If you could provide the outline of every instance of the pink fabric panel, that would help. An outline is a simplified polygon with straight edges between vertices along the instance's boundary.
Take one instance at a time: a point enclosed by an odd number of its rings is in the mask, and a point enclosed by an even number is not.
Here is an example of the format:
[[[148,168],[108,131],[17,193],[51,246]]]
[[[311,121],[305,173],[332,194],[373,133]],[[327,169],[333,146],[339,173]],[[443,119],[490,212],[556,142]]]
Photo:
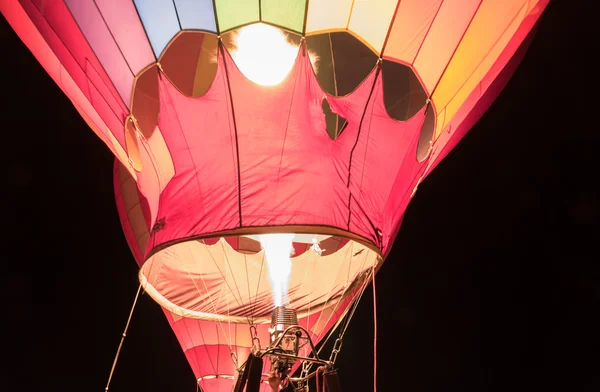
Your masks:
[[[427,171],[428,175],[437,165],[457,144],[487,110],[495,100],[512,76],[525,54],[533,35],[528,35],[533,29],[549,0],[542,0],[533,8],[528,16],[523,21],[513,37],[479,85],[470,95],[446,127],[450,132],[444,130],[436,142],[432,151],[432,156]]]
[[[327,336],[330,331],[344,314],[344,313],[355,297],[360,293],[356,290],[345,299],[337,304],[332,314],[327,315],[323,314],[326,312],[319,312],[303,318],[299,321],[299,325],[305,328],[311,333],[311,337],[315,345]],[[318,323],[322,328],[319,333],[313,333]],[[331,338],[335,340],[336,336]],[[304,354],[308,355],[308,352]]]
[[[180,343],[185,351],[197,346],[223,344],[235,347],[244,347],[248,348],[252,346],[249,327],[249,324],[237,324],[233,323],[201,320],[186,318],[179,318],[175,320],[169,311],[165,311],[173,329],[180,338]],[[269,338],[268,325],[257,325],[258,336],[261,342],[267,343]],[[238,355],[244,353],[238,351]]]
[[[134,5],[133,1],[113,0],[93,0],[101,13],[106,25],[127,62],[134,75],[156,60]]]
[[[355,233],[371,240],[376,244],[376,234],[370,225],[356,225],[348,222],[349,217],[355,221],[358,215],[364,216],[371,213],[373,211],[361,211],[361,214],[356,214],[353,218],[349,213],[351,205],[350,194],[350,190],[347,186],[352,177],[350,170],[355,171],[356,167],[351,167],[350,163],[351,159],[354,160],[354,155],[357,151],[352,152],[357,142],[357,139],[362,119],[364,128],[363,113],[366,120],[368,117],[364,112],[372,110],[372,98],[370,104],[368,101],[376,81],[377,71],[373,70],[369,75],[353,93],[345,97],[327,97],[333,111],[343,117],[347,119],[348,123],[345,129],[341,135],[334,143],[335,167],[336,172],[342,182],[344,190],[343,194],[345,199],[337,208],[340,222],[339,227],[350,230],[350,225],[356,229]]]
[[[237,164],[235,152],[235,133],[230,111],[230,101],[221,57],[219,57],[219,67],[211,89],[201,98],[186,98],[165,78],[160,78],[159,85],[161,111],[159,119],[159,126],[171,155],[175,169],[175,174],[160,196],[161,200],[158,218],[165,218],[165,229],[157,232],[150,242],[153,246],[177,238],[183,238],[204,233],[209,233],[239,227]]]
[[[351,153],[353,149],[350,189],[359,204],[354,203],[349,230],[377,242],[377,230],[382,230],[381,213],[392,187],[395,172],[399,168],[413,134],[419,130],[423,116],[422,112],[405,123],[387,119],[381,95],[382,84],[379,80],[363,121],[363,114],[375,80],[375,71],[350,96],[339,98],[328,97],[331,107],[350,122],[343,134],[334,142],[327,136],[320,102],[324,94],[318,85],[306,57],[299,56],[290,76],[279,86],[268,88],[256,85],[244,77],[227,54],[225,58],[231,84],[235,123],[221,113],[230,113],[229,98],[222,57],[215,80],[208,94],[200,98],[185,98],[163,77],[160,82],[161,100],[160,127],[174,160],[175,176],[161,195],[161,209],[156,217],[165,220],[165,228],[154,235],[151,247],[176,238],[184,238],[240,227],[237,185],[236,129],[239,148],[242,227],[299,224],[324,225],[348,229],[349,190],[347,186]],[[362,119],[361,137],[355,145]],[[152,206],[153,196],[144,191]],[[261,100],[252,99],[260,94]]]
[[[124,102],[128,105],[130,101],[131,97],[134,74],[129,67],[106,25],[98,8],[94,4],[94,0],[64,0],[77,23],[95,54],[111,79]]]
[[[120,143],[124,150],[126,150],[126,146],[124,142],[124,122],[125,112],[119,110],[121,107],[111,93],[102,80],[100,75],[96,71],[88,60],[86,60],[87,90],[89,99],[94,108],[102,118],[109,130]],[[84,87],[82,91],[87,91]],[[113,110],[118,107],[117,111]]]
[[[200,385],[203,391],[208,392],[231,392],[232,388],[232,380],[225,379],[221,378],[215,379],[209,379],[200,381],[199,385]]]
[[[427,164],[428,160],[418,163],[415,158],[414,160],[407,157],[402,163],[394,180],[393,185],[383,212],[383,235],[381,245],[383,253],[387,254],[394,241],[396,233],[406,208],[412,196],[413,191],[423,174]],[[416,133],[408,148],[409,151],[416,151],[420,133]]]
[[[270,88],[265,88],[254,84],[241,74],[227,54],[226,59],[229,72],[238,135],[241,176],[242,226],[258,226],[296,224],[319,224],[338,226],[342,223],[339,213],[347,194],[340,173],[336,173],[333,144],[325,130],[325,118],[321,108],[322,95],[306,57],[299,55],[294,67],[285,81],[280,85]]]
[[[300,54],[288,78],[279,86],[268,89],[253,84],[238,71],[231,59],[227,58],[239,140],[243,226],[255,226],[297,224],[316,224],[347,228],[347,210],[348,190],[346,186],[349,157],[357,130],[357,126],[370,88],[371,77],[350,97],[331,101],[350,124],[338,140],[332,142],[325,130],[325,117],[321,107],[321,99],[325,96],[317,82],[307,57]],[[260,93],[261,100],[252,99]]]
[[[236,375],[236,370],[230,352],[230,345],[237,354],[239,364],[243,363],[248,357],[252,343],[248,324],[230,324],[226,322],[215,322],[182,318],[175,320],[172,314],[165,310],[165,314],[191,366],[196,378],[212,375]],[[353,295],[337,305],[335,313],[330,317],[323,314],[323,319],[327,320],[322,333],[318,335],[312,334],[315,345],[323,338],[335,324],[351,302]],[[200,381],[202,388],[213,386],[226,387],[229,392],[233,384],[232,380],[222,379],[216,385],[214,380],[209,379]],[[268,344],[269,340],[268,325],[261,324],[256,326],[263,350]],[[321,311],[306,318],[301,318],[298,324],[310,330],[321,316]],[[268,373],[270,368],[270,362],[265,358],[263,368],[263,373]]]
[[[82,91],[93,104],[95,109],[109,126],[111,132],[125,149],[124,133],[122,124],[126,115],[126,108],[122,100],[119,96],[114,86],[85,39],[64,3],[59,0],[38,0],[34,2],[30,0],[21,0],[22,6],[55,54]],[[119,125],[115,126],[111,119],[116,119]],[[94,89],[94,94],[89,91]]]
[[[384,229],[383,224],[384,208],[392,191],[397,192],[407,188],[413,179],[412,177],[401,178],[406,183],[394,183],[394,179],[402,166],[417,165],[416,156],[416,148],[413,148],[412,142],[419,134],[424,120],[425,108],[420,111],[408,120],[403,122],[394,120],[389,117],[385,108],[383,97],[383,85],[381,72],[374,88],[373,96],[367,108],[360,135],[352,157],[350,184],[350,189],[352,194],[350,231],[355,232],[379,233]],[[376,237],[371,239],[380,246],[380,240]]]
[[[195,346],[185,351],[185,354],[189,361],[191,359],[196,363],[197,367],[194,371],[196,378],[219,374],[217,368],[218,350],[219,346],[203,345],[205,346]],[[227,346],[224,347],[224,352],[228,352]]]
[[[103,140],[115,155],[119,153],[108,137],[106,126],[83,92],[80,87],[62,65],[61,60],[57,56],[48,42],[43,37],[41,32],[26,12],[24,8],[17,0],[9,2],[0,2],[0,11],[24,43],[29,49],[55,82],[78,109],[88,117],[87,121],[94,125],[95,129],[99,132],[98,136]]]
[[[197,378],[212,375],[234,375],[236,370],[231,358],[229,346],[225,344],[218,345],[214,345],[196,346],[186,351],[186,355],[190,354],[197,356],[198,372]]]

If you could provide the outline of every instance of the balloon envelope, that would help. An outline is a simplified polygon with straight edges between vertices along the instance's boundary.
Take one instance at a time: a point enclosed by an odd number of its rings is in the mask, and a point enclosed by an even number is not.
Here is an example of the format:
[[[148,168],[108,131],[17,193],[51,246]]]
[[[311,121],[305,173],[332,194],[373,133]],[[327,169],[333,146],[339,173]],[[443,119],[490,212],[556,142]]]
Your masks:
[[[288,288],[289,302],[315,341],[320,341],[348,310],[391,248],[406,208],[421,181],[473,125],[499,93],[522,53],[523,45],[546,5],[548,0],[372,0],[368,1],[324,0],[185,0],[2,0],[0,11],[116,158],[114,170],[115,193],[124,231],[140,269],[139,277],[146,291],[162,306],[203,389],[229,391],[238,366],[245,360],[252,345],[249,324],[256,324],[259,340],[268,342],[269,315],[274,306],[264,252],[256,236],[271,233],[295,233]]]

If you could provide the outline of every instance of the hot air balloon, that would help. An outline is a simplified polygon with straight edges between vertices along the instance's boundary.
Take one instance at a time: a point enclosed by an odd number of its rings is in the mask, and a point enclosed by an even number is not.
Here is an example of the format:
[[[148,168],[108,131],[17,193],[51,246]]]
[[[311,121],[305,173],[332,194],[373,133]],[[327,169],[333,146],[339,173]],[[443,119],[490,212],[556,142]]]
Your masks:
[[[330,375],[329,389],[335,391],[335,358],[342,345],[343,332],[360,297],[391,249],[406,209],[421,182],[451,150],[492,103],[519,63],[548,0],[10,0],[1,0],[0,9],[8,22],[67,96],[91,128],[115,155],[114,191],[124,233],[138,264],[140,287],[161,306],[203,391],[271,390],[270,384],[303,388],[310,377]],[[316,349],[328,336],[337,339],[329,356]],[[339,325],[340,334],[330,334]]]

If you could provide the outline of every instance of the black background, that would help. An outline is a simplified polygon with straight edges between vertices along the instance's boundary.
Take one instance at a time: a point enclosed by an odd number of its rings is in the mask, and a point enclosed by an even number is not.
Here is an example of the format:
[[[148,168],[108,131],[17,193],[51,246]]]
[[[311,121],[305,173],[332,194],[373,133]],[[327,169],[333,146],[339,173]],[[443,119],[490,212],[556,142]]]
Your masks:
[[[599,331],[600,277],[598,265],[599,211],[597,150],[599,139],[597,93],[594,88],[599,30],[591,1],[554,1],[548,6],[536,37],[520,68],[491,109],[420,187],[408,210],[394,248],[377,278],[378,338],[378,390],[383,391],[600,391]],[[7,390],[102,391],[137,287],[137,269],[121,231],[112,188],[112,156],[5,22],[0,18],[2,57],[1,145],[3,245],[1,291],[3,317],[2,382]],[[161,310],[148,296],[141,297],[112,384],[111,391],[195,391],[195,379]],[[369,288],[346,335],[339,363],[344,391],[372,391],[373,361],[373,329],[372,296]]]

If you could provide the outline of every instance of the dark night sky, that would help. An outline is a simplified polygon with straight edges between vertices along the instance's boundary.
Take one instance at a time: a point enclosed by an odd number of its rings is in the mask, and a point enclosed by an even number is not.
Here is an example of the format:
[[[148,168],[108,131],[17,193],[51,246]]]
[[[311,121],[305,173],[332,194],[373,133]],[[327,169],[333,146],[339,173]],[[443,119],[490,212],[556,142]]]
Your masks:
[[[591,1],[553,1],[548,7],[537,36],[516,75],[482,120],[422,185],[408,209],[394,248],[377,278],[378,300],[378,386],[380,391],[533,391],[550,390],[592,392],[600,390],[600,322],[600,280],[598,251],[600,202],[596,159],[600,138],[590,79],[597,72],[591,43],[599,31]],[[120,228],[112,190],[112,157],[2,18],[0,22],[2,82],[2,213],[4,218],[1,296],[4,300],[3,315],[2,382],[7,391],[102,391],[137,287],[137,269]],[[146,295],[139,302],[110,391],[195,391],[194,377],[159,307]],[[368,290],[347,333],[339,363],[344,391],[372,391],[373,357],[372,295]]]

